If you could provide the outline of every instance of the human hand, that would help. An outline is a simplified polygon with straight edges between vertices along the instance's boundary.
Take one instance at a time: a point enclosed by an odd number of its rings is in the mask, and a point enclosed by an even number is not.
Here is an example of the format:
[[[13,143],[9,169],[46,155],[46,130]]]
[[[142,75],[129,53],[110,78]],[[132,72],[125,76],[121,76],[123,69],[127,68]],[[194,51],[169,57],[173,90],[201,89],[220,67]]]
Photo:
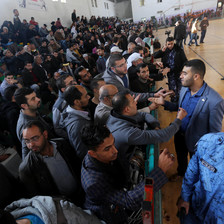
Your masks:
[[[166,147],[162,152],[159,157],[158,166],[161,170],[165,173],[171,168],[174,163],[175,159],[174,155],[170,153],[168,149]]]
[[[137,101],[138,103],[139,97],[140,99],[141,94],[139,94],[136,96],[133,95],[133,97],[136,103]]]
[[[165,75],[163,76],[168,75],[166,74],[170,72],[170,68],[167,67],[163,69],[162,72],[162,74]]]
[[[185,117],[187,116],[187,111],[180,107],[177,114],[177,118],[181,120]]]
[[[169,95],[174,95],[174,91],[172,90],[162,89],[153,95],[155,96],[153,97],[157,97],[161,96],[165,97]]]
[[[164,53],[167,48],[167,46],[165,44],[162,49],[162,53],[163,51]]]
[[[161,68],[163,68],[163,63],[161,62],[156,62],[156,65],[160,67]]]
[[[157,106],[160,105],[164,105],[165,102],[163,96],[159,96],[158,98],[154,97],[149,98],[148,100],[153,103],[157,105]]]
[[[186,212],[186,216],[188,214],[190,205],[189,202],[184,201],[182,198],[179,198],[177,202],[177,206],[179,211],[180,211],[182,207],[185,208]]]
[[[152,102],[149,106],[150,111],[157,109],[159,105],[153,102],[153,104]]]

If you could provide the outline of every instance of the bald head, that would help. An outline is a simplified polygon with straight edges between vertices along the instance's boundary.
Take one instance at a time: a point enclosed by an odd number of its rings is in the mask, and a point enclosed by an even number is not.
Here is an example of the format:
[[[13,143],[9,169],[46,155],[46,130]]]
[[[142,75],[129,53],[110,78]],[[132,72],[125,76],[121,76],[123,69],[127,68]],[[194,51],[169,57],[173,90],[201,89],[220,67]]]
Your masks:
[[[118,91],[117,87],[113,85],[109,84],[105,84],[107,85],[102,86],[99,91],[99,97],[100,101],[109,106],[113,106],[112,105],[111,101],[113,97]]]
[[[134,49],[136,45],[132,42],[131,41],[128,45],[128,52],[129,54],[133,53]]]

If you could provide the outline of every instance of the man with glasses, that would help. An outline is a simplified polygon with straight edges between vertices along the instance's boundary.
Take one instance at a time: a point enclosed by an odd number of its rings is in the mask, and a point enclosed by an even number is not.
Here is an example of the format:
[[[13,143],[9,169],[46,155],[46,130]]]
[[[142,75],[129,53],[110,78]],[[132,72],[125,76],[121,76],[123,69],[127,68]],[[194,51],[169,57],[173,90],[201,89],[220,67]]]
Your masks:
[[[48,133],[49,133],[39,121],[30,121],[24,126],[23,133],[23,139],[30,151],[26,157],[20,165],[19,170],[19,175],[21,180],[25,185],[30,196],[41,195],[62,195],[74,200],[73,201],[78,203],[81,195],[80,192],[80,165],[77,159],[74,151],[71,147],[65,140],[61,139],[55,139],[51,141],[48,140]]]
[[[118,89],[118,91],[121,91],[125,89],[125,88],[129,89],[129,81],[127,73],[127,63],[123,56],[119,55],[111,55],[110,59],[109,60],[109,64],[108,68],[104,73],[103,77],[106,83],[115,85]],[[142,102],[147,101],[150,96],[158,96],[162,95],[165,96],[170,94],[164,89],[163,89],[156,93],[141,93],[140,98],[139,96],[139,101]],[[132,95],[138,96],[140,93],[132,92],[129,93]]]
[[[17,89],[14,95],[15,100],[21,109],[16,129],[18,139],[19,139],[22,144],[22,154],[23,160],[29,151],[26,146],[23,140],[22,135],[23,130],[26,123],[30,121],[39,120],[48,132],[49,134],[49,138],[54,138],[55,136],[53,128],[53,125],[51,128],[51,125],[44,120],[38,112],[39,107],[40,109],[41,102],[40,98],[37,97],[35,92],[31,88],[27,88],[26,87],[18,89]]]

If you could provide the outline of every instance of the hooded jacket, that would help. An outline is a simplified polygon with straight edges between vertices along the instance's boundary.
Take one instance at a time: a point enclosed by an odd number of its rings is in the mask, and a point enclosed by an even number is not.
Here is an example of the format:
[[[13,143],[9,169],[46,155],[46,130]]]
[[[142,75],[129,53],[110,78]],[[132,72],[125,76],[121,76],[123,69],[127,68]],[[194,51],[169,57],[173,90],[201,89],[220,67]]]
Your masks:
[[[72,146],[76,151],[77,156],[78,156],[82,161],[85,156],[88,150],[88,149],[83,143],[81,139],[80,130],[81,132],[82,127],[90,123],[91,123],[91,119],[88,115],[88,112],[86,111],[82,111],[76,110],[69,106],[68,106],[64,112],[62,114],[62,118],[60,122],[61,126],[65,129],[66,129],[70,143]]]

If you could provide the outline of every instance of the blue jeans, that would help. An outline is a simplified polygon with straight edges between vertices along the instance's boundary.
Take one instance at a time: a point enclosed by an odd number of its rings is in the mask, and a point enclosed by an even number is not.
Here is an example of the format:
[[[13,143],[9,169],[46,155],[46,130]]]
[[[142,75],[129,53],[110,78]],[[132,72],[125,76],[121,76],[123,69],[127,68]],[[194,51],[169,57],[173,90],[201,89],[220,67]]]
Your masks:
[[[205,36],[207,30],[202,30],[201,33],[200,43],[203,43]]]
[[[195,44],[198,45],[197,40],[197,33],[192,33],[191,36],[191,38],[188,44],[189,45],[191,45],[193,38],[195,40]]]

